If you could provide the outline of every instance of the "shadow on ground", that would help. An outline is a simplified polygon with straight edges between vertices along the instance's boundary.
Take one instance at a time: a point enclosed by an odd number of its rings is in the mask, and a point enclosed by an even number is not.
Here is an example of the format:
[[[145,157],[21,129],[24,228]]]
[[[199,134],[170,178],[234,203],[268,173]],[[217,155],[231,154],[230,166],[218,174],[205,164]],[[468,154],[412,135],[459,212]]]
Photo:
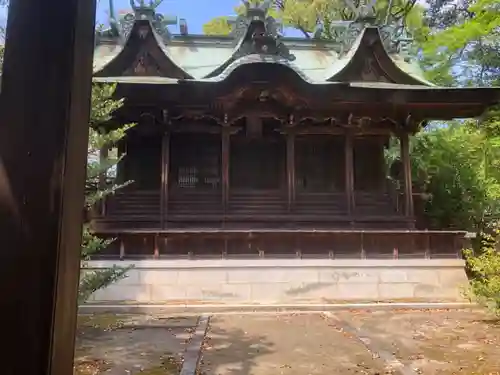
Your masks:
[[[97,375],[101,374],[112,375],[134,374],[149,375],[178,375],[182,362],[182,358],[186,345],[194,331],[197,321],[197,317],[174,317],[162,319],[138,315],[105,315],[80,317],[77,332],[75,358],[75,375]]]
[[[268,355],[274,352],[274,344],[267,339],[265,335],[253,334],[246,332],[242,329],[232,327],[229,329],[222,328],[218,326],[211,325],[210,329],[205,339],[203,346],[203,355],[200,364],[199,375],[208,375],[214,373],[220,373],[226,375],[249,375],[262,356]]]

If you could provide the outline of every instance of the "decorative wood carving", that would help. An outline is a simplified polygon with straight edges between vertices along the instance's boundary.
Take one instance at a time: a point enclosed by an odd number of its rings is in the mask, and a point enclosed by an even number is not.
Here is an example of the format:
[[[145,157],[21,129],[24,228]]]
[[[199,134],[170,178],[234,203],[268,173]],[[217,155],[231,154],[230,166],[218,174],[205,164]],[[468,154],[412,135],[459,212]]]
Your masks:
[[[306,109],[309,104],[306,100],[298,95],[292,90],[284,86],[280,86],[276,88],[271,88],[259,85],[241,87],[228,94],[221,96],[216,99],[216,105],[229,114],[231,121],[235,121],[240,118],[255,115],[262,117],[272,117],[286,122],[291,112]]]
[[[161,70],[155,60],[150,53],[146,52],[142,52],[136,59],[131,68],[125,72],[125,75],[148,76],[161,76]]]

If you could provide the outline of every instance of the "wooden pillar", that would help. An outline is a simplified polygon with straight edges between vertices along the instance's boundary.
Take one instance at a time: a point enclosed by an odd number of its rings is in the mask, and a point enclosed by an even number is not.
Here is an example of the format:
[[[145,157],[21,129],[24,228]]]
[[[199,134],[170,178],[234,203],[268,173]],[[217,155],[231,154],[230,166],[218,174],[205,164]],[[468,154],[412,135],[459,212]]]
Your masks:
[[[54,6],[39,0],[10,1],[0,100],[0,284],[2,288],[2,318],[5,323],[2,333],[9,341],[2,351],[2,372],[6,374],[41,375],[72,375],[78,292],[81,242],[87,150],[95,19],[95,1],[66,0]]]
[[[286,137],[287,167],[287,177],[288,199],[288,210],[291,211],[295,203],[295,191],[296,193],[295,184],[295,134],[291,133],[287,133]]]
[[[100,166],[104,165],[107,162],[109,154],[109,151],[107,147],[103,147],[99,152],[99,160]],[[106,171],[103,171],[99,176],[99,188],[101,189],[105,189],[106,185],[106,179],[107,175]]]
[[[99,152],[99,159],[101,167],[103,165],[107,162],[109,154],[109,151],[107,147],[103,147]],[[107,185],[107,171],[103,171],[99,176],[99,189],[101,190],[105,190]],[[106,196],[101,199],[100,204],[96,205],[100,208],[100,215],[105,217],[106,213],[106,206],[107,198]]]
[[[161,228],[164,229],[168,214],[169,188],[169,176],[170,154],[170,133],[164,132],[162,140],[161,163],[161,181],[160,202]]]
[[[154,258],[157,259],[158,259],[160,255],[159,246],[159,237],[157,233],[154,237]]]
[[[123,236],[120,236],[119,239],[120,248],[119,249],[119,259],[122,260],[124,259],[125,255],[125,244]]]
[[[222,132],[222,159],[221,157],[222,167],[222,200],[224,215],[227,211],[227,207],[229,198],[229,168],[230,146],[230,129],[227,127],[223,127]]]
[[[404,190],[405,212],[405,216],[413,217],[414,213],[413,205],[412,186],[412,181],[410,161],[409,148],[409,138],[408,133],[404,133],[400,135],[400,150],[403,167]]]
[[[126,153],[127,144],[126,143],[126,138],[122,138],[118,143],[117,146],[118,158],[122,158],[117,165],[116,173],[116,179],[119,184],[127,182],[126,181],[126,174],[125,159],[123,158]]]
[[[345,190],[346,198],[348,209],[348,213],[351,214],[353,213],[355,204],[354,199],[354,170],[353,147],[353,136],[351,132],[347,132],[345,135]]]

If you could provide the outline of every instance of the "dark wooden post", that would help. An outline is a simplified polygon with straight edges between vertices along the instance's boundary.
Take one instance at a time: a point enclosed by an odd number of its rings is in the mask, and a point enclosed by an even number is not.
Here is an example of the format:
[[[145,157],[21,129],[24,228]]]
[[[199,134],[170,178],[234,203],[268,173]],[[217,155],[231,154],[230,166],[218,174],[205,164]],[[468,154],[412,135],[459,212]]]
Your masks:
[[[348,131],[345,135],[345,189],[346,199],[348,207],[348,213],[351,214],[353,213],[355,203],[354,202],[354,171],[353,148],[353,137],[352,133]]]
[[[107,146],[104,147],[99,150],[99,162],[101,166],[105,164],[108,159],[109,154]],[[105,189],[106,185],[106,179],[107,175],[105,170],[99,176],[99,188],[101,189]]]
[[[169,188],[169,176],[170,154],[170,132],[165,132],[162,139],[161,174],[160,210],[161,220],[161,228],[164,229],[165,227],[165,221],[168,215]]]
[[[400,135],[400,149],[403,168],[405,207],[405,216],[412,217],[414,211],[413,207],[412,184],[411,168],[410,164],[409,145],[409,138],[408,133],[404,133]]]
[[[40,0],[18,0],[10,2],[0,104],[0,284],[2,288],[2,318],[5,323],[2,333],[9,341],[2,351],[2,372],[6,374],[38,375],[42,374],[63,375],[73,374],[73,363],[80,262],[80,252],[84,197],[85,169],[87,150],[95,17],[95,0],[66,0],[54,6]]]
[[[295,188],[295,134],[291,133],[286,133],[287,168],[287,176],[288,198],[288,210],[291,211],[295,203],[295,193],[296,189]]]
[[[126,150],[127,146],[125,138],[121,138],[123,139],[118,142],[117,146],[118,158],[122,158],[119,162],[117,166],[116,173],[117,173],[116,178],[118,182],[118,183],[122,183],[126,182],[126,176],[125,174],[126,172],[124,155],[126,154]]]
[[[100,164],[101,166],[105,164],[108,159],[109,153],[109,151],[107,147],[103,147],[99,152],[99,158]],[[107,171],[103,171],[99,176],[99,188],[100,190],[104,190],[106,189],[107,181]],[[100,202],[100,213],[101,217],[106,215],[106,207],[107,197],[103,197]]]
[[[222,128],[222,181],[222,201],[224,214],[226,214],[229,197],[229,168],[230,146],[230,129],[227,125]]]

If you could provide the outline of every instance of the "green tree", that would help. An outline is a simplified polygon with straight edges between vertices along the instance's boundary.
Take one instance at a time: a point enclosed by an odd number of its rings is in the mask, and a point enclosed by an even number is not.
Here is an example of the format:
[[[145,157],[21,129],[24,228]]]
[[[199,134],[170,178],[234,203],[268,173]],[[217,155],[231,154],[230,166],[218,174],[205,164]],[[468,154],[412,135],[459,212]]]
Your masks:
[[[411,150],[413,173],[413,178],[426,198],[425,211],[432,227],[439,229],[446,228],[455,228],[469,230],[479,230],[486,217],[497,216],[500,212],[500,184],[498,164],[500,157],[500,144],[496,138],[489,137],[483,132],[470,124],[456,123],[447,126],[420,133],[413,137]]]
[[[485,85],[498,84],[500,76],[500,3],[496,0],[461,0],[456,2],[437,0],[431,0],[429,9],[426,14],[426,19],[431,28],[432,32],[423,44],[424,56],[423,62],[428,73],[428,78],[436,82],[451,85]]]
[[[299,30],[307,38],[311,38],[319,25],[323,25],[324,37],[333,38],[329,31],[332,22],[342,20],[352,20],[355,15],[344,0],[274,0],[269,14],[282,21],[285,28],[293,28]],[[404,17],[409,28],[420,36],[426,29],[422,23],[423,15],[423,8],[417,5],[415,0],[379,0],[376,5],[376,16],[378,25],[386,22],[396,22]],[[231,30],[231,21],[230,17],[220,16],[210,21],[202,27],[205,34],[214,35],[227,35]],[[245,6],[241,5],[234,8],[235,14],[243,14]],[[253,4],[259,4],[263,0],[249,0]],[[360,1],[354,1],[355,5]],[[389,4],[391,4],[391,8],[389,12]]]
[[[92,91],[88,153],[89,155],[87,169],[85,210],[89,212],[104,198],[130,183],[117,184],[109,175],[111,170],[115,169],[122,157],[110,155],[100,156],[101,149],[112,149],[126,134],[133,124],[129,124],[105,133],[101,126],[110,120],[113,113],[123,105],[123,100],[114,100],[113,95],[116,86],[105,84],[93,84]],[[79,292],[79,303],[85,302],[94,292],[107,286],[125,277],[129,268],[116,266],[104,269],[89,269],[88,262],[91,256],[96,254],[108,247],[113,241],[95,236],[92,232],[88,222],[84,224],[81,249],[82,261],[81,267],[82,271]],[[101,183],[103,175],[108,183],[104,188]]]
[[[464,255],[467,263],[467,270],[470,277],[469,288],[464,294],[470,300],[476,302],[493,312],[495,315],[500,316],[500,253],[498,249],[500,237],[500,223],[497,221],[493,221],[487,224],[476,238],[471,248],[464,251]]]

